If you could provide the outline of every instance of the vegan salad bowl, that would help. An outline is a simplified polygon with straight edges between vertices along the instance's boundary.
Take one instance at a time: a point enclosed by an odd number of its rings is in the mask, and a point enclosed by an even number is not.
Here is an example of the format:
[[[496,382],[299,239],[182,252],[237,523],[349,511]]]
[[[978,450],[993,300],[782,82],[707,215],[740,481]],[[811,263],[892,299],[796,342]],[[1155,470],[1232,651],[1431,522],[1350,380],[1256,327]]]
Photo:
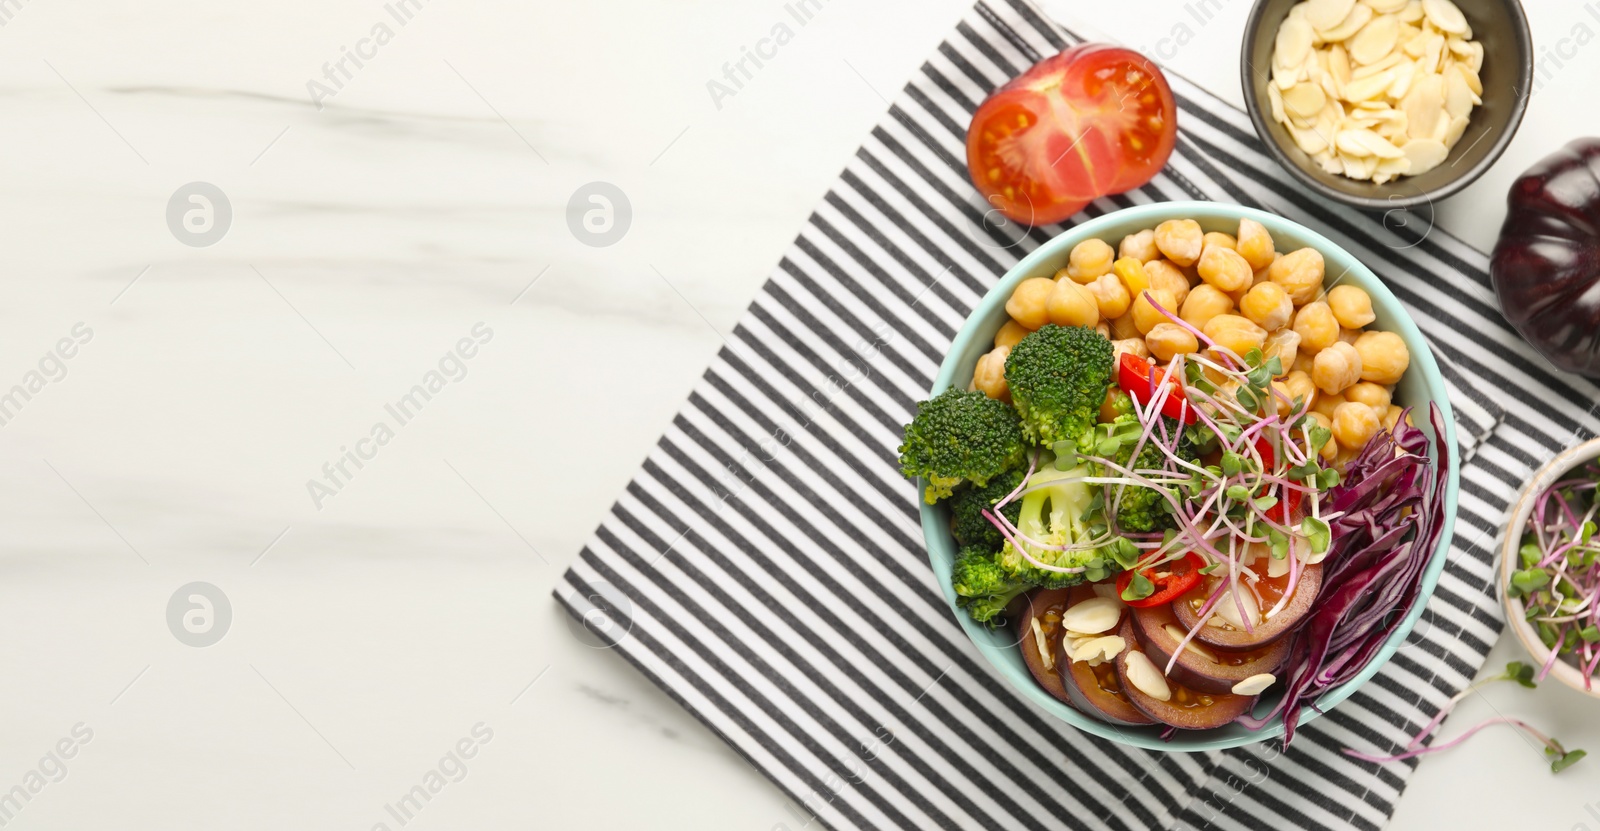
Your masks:
[[[921,482],[921,519],[931,565],[958,621],[987,660],[1025,697],[1079,729],[1126,745],[1173,751],[1216,750],[1285,735],[1347,698],[1376,673],[1409,635],[1439,579],[1454,522],[1458,484],[1454,422],[1442,378],[1424,337],[1398,301],[1365,264],[1318,233],[1261,210],[1208,202],[1167,202],[1127,208],[1075,226],[1029,253],[988,292],[959,331],[901,447],[903,471]]]

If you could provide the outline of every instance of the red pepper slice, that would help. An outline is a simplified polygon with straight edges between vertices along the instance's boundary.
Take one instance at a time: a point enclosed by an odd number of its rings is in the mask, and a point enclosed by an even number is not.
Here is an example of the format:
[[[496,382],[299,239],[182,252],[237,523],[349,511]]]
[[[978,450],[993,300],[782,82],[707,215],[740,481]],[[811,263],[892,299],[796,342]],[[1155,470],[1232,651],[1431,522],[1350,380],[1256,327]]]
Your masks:
[[[1155,591],[1148,597],[1137,600],[1125,600],[1126,604],[1133,608],[1146,608],[1167,604],[1185,594],[1200,582],[1201,575],[1199,570],[1204,567],[1205,561],[1196,552],[1187,552],[1183,559],[1139,570],[1143,575],[1155,585]],[[1116,584],[1118,597],[1122,597],[1132,580],[1134,571],[1130,570],[1119,575]]]
[[[1159,385],[1168,384],[1172,390],[1163,403],[1162,415],[1181,420],[1183,424],[1195,424],[1197,419],[1193,404],[1189,402],[1182,385],[1176,378],[1167,378],[1165,370],[1129,352],[1124,352],[1120,357],[1118,371],[1119,386],[1131,397],[1142,405],[1146,405],[1155,398]]]
[[[1285,495],[1273,506],[1264,512],[1267,520],[1286,525],[1298,510],[1305,495],[1299,490],[1285,488]],[[1275,465],[1275,454],[1271,444],[1265,436],[1256,438],[1255,447],[1263,461],[1264,468],[1271,470]]]

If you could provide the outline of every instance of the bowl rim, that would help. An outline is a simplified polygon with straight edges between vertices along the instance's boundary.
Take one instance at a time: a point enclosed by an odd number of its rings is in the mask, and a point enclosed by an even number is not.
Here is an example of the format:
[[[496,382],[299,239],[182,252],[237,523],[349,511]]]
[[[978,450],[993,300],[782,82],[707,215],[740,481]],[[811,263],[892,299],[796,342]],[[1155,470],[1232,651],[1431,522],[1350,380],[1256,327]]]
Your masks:
[[[1541,667],[1549,659],[1550,651],[1539,639],[1534,629],[1525,619],[1525,608],[1520,599],[1509,596],[1506,589],[1515,565],[1519,562],[1518,549],[1537,494],[1561,476],[1583,463],[1600,458],[1600,437],[1580,443],[1558,454],[1534,472],[1511,509],[1499,554],[1499,561],[1494,571],[1498,578],[1496,588],[1508,625],[1537,667]],[[1600,699],[1600,684],[1585,690],[1581,670],[1559,659],[1552,666],[1551,675],[1582,694]]]
[[[1414,193],[1394,193],[1376,197],[1359,196],[1336,189],[1319,180],[1297,163],[1274,136],[1256,91],[1252,67],[1252,48],[1263,35],[1263,20],[1269,0],[1255,0],[1245,24],[1241,42],[1240,65],[1241,90],[1248,115],[1269,156],[1301,184],[1318,194],[1345,204],[1367,210],[1393,210],[1413,208],[1452,196],[1472,184],[1499,160],[1519,129],[1527,108],[1529,95],[1517,94],[1507,120],[1507,128],[1478,163],[1464,170],[1454,178],[1428,191],[1416,189]],[[1531,90],[1535,56],[1530,26],[1520,0],[1494,0],[1504,3],[1510,13],[1512,34],[1528,57],[1519,67],[1518,80],[1512,90]]]
[[[971,310],[945,353],[929,395],[937,395],[953,385],[959,359],[977,338],[991,339],[993,331],[979,332],[981,322],[1005,302],[1014,286],[1049,262],[1064,262],[1071,247],[1084,239],[1103,235],[1103,229],[1136,220],[1151,228],[1167,219],[1182,218],[1236,222],[1243,218],[1255,219],[1274,234],[1292,234],[1354,274],[1379,306],[1399,311],[1389,330],[1401,335],[1412,355],[1410,371],[1420,371],[1431,399],[1439,405],[1445,429],[1442,446],[1435,441],[1435,455],[1446,454],[1452,460],[1446,482],[1444,527],[1424,571],[1417,601],[1363,669],[1351,680],[1322,694],[1316,708],[1306,708],[1297,724],[1304,726],[1349,697],[1383,667],[1412,631],[1436,588],[1453,537],[1459,489],[1459,456],[1455,422],[1442,375],[1430,347],[1410,315],[1384,283],[1360,260],[1319,232],[1284,217],[1246,206],[1206,201],[1170,201],[1123,208],[1073,226],[1038,246],[1006,272]],[[926,484],[918,487],[919,514],[930,563],[953,615],[976,649],[1014,689],[1057,718],[1081,730],[1124,745],[1169,752],[1191,752],[1226,749],[1272,739],[1285,733],[1281,717],[1258,731],[1219,736],[1181,731],[1165,742],[1152,731],[1132,732],[1081,714],[1049,695],[1028,677],[1026,684],[1017,683],[1003,657],[1009,652],[978,636],[987,631],[956,605],[952,587],[934,557],[934,539],[945,540],[953,552],[953,541],[937,507],[928,504],[921,496]]]

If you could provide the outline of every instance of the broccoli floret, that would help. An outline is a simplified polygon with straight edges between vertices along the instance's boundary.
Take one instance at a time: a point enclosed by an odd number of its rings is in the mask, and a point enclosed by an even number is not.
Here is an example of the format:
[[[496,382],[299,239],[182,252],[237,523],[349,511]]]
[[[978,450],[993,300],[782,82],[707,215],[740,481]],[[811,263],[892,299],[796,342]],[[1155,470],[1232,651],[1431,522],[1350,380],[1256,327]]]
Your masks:
[[[1092,474],[1085,464],[1066,471],[1060,471],[1048,466],[1029,479],[1031,491],[1022,497],[1017,527],[1021,534],[1034,542],[1049,545],[1084,544],[1095,536],[1086,517],[1095,502],[1094,488],[1081,480]],[[1025,543],[1027,553],[1040,562],[1061,568],[1084,567],[1084,572],[1064,573],[1042,569],[1029,562],[1011,542],[1006,542],[997,562],[1010,574],[1033,585],[1049,588],[1061,588],[1102,579],[1117,569],[1116,563],[1104,552],[1097,549],[1062,551],[1039,548]]]
[[[992,510],[996,501],[1010,494],[1021,482],[1025,471],[1017,467],[994,477],[984,486],[969,486],[956,492],[950,503],[952,512],[951,531],[958,543],[969,546],[974,545],[998,551],[1004,543],[1004,537],[983,514],[983,510]],[[1013,523],[1017,521],[1021,503],[1020,498],[1004,506],[999,512]]]
[[[1174,517],[1168,512],[1168,502],[1161,492],[1153,488],[1130,484],[1121,486],[1120,497],[1113,485],[1106,488],[1105,501],[1108,507],[1115,501],[1117,524],[1123,531],[1150,532],[1175,527]],[[1166,453],[1156,446],[1153,437],[1146,442],[1137,459],[1130,464],[1135,440],[1124,441],[1115,458],[1118,464],[1131,470],[1165,468]],[[1178,456],[1191,463],[1197,459],[1191,440],[1176,419],[1163,417],[1168,436],[1181,432],[1177,450]],[[1135,437],[1142,431],[1134,414],[1119,415],[1110,425],[1111,430],[1131,431]]]
[[[1024,457],[1025,445],[1017,413],[1010,405],[977,391],[967,392],[952,388],[930,400],[919,403],[916,417],[905,428],[903,442],[899,449],[902,472],[908,477],[921,477],[926,480],[925,499],[930,505],[949,495],[957,485],[966,482],[982,487],[993,477],[1020,464]]]
[[[1061,440],[1076,440],[1095,424],[1112,375],[1113,349],[1106,337],[1089,327],[1063,327],[1047,324],[1017,342],[1007,357],[1004,374],[1025,435],[1030,440],[1048,447]]]
[[[952,585],[958,596],[958,605],[967,610],[975,621],[998,626],[1001,621],[996,618],[1017,596],[1031,588],[1029,584],[1010,575],[997,561],[998,549],[981,546],[967,546],[960,551],[952,569]]]

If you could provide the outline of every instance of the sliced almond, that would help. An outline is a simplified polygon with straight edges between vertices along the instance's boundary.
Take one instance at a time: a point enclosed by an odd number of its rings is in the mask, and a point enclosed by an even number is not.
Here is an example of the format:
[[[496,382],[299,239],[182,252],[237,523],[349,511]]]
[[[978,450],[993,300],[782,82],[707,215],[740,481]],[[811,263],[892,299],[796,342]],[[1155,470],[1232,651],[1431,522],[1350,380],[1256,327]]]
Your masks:
[[[1401,49],[1409,56],[1413,58],[1420,58],[1425,54],[1428,44],[1435,35],[1431,32],[1423,30],[1401,44]]]
[[[1105,661],[1114,659],[1126,646],[1125,638],[1115,635],[1080,638],[1067,638],[1064,642],[1065,651],[1073,662],[1084,661],[1093,666],[1097,666]]]
[[[1340,153],[1339,158],[1342,164],[1344,175],[1349,178],[1360,180],[1369,180],[1376,167],[1376,157],[1358,157]],[[1246,592],[1244,596],[1250,596]]]
[[[1373,19],[1374,14],[1371,8],[1365,5],[1356,5],[1351,10],[1346,18],[1333,28],[1318,28],[1318,35],[1327,42],[1336,42],[1346,40],[1354,35],[1369,22]]]
[[[1399,51],[1395,51],[1374,63],[1362,66],[1352,71],[1352,80],[1369,77],[1385,70],[1396,67],[1402,63],[1409,62],[1406,55]]]
[[[1455,117],[1449,125],[1443,140],[1447,148],[1453,148],[1462,137],[1469,123],[1468,117],[1464,115]]]
[[[1269,673],[1259,673],[1236,683],[1232,688],[1232,692],[1237,695],[1250,696],[1258,695],[1272,685],[1276,680],[1275,676]]]
[[[1344,129],[1335,136],[1335,145],[1341,151],[1358,157],[1371,156],[1388,159],[1403,157],[1402,151],[1370,129]]]
[[[1373,8],[1374,12],[1381,14],[1392,14],[1397,13],[1406,7],[1408,0],[1362,0],[1360,1]]]
[[[1450,130],[1453,120],[1449,113],[1445,111],[1441,108],[1435,120],[1435,125],[1429,133],[1430,137],[1448,144],[1445,140]]]
[[[1420,58],[1422,67],[1431,72],[1435,72],[1439,69],[1441,58],[1446,53],[1444,36],[1436,33],[1430,35],[1423,54]]]
[[[1305,20],[1320,32],[1332,29],[1347,19],[1356,5],[1355,0],[1308,0],[1303,4]],[[1370,7],[1366,7],[1369,15],[1373,12]],[[1324,38],[1330,40],[1338,40],[1343,38]]]
[[[1461,75],[1465,81],[1469,89],[1473,92],[1474,96],[1480,99],[1474,103],[1481,103],[1481,96],[1483,92],[1483,86],[1477,72],[1471,69],[1466,65],[1458,63],[1453,69],[1457,73]]]
[[[1443,76],[1445,80],[1445,87],[1444,108],[1453,118],[1467,116],[1470,112],[1474,103],[1474,95],[1464,76],[1458,72],[1452,71]]]
[[[1436,75],[1422,75],[1413,81],[1411,90],[1401,104],[1408,117],[1408,134],[1414,138],[1432,137],[1433,129],[1443,111],[1444,95],[1444,81]]]
[[[1362,65],[1374,64],[1387,57],[1394,51],[1399,32],[1399,21],[1389,14],[1373,18],[1349,42],[1349,54],[1352,61]]]
[[[1165,677],[1143,652],[1131,651],[1126,658],[1126,672],[1129,683],[1141,692],[1159,701],[1169,701],[1172,696],[1171,689]]]
[[[1318,130],[1315,126],[1304,128],[1291,125],[1288,130],[1298,146],[1306,153],[1314,156],[1328,148],[1328,143],[1323,133]]]
[[[1042,662],[1047,670],[1054,668],[1053,651],[1037,617],[1032,617],[1031,622],[1031,627],[1038,650],[1042,658]]]
[[[1483,45],[1479,42],[1472,42],[1468,45],[1472,48],[1469,56],[1463,60],[1464,65],[1471,69],[1475,74],[1481,72],[1483,60]]]
[[[1419,175],[1428,171],[1441,164],[1449,153],[1444,143],[1431,139],[1417,139],[1407,142],[1402,148],[1405,158],[1409,163],[1409,169],[1404,172],[1408,175]]]
[[[1351,66],[1348,52],[1342,44],[1334,44],[1328,52],[1328,65],[1329,71],[1340,88],[1351,80]]]
[[[1279,29],[1276,37],[1274,63],[1281,61],[1286,66],[1299,66],[1312,49],[1314,33],[1311,25],[1303,19],[1290,16]]]
[[[1268,84],[1268,96],[1272,114],[1275,120],[1280,123],[1287,121],[1286,114],[1280,89],[1276,84]]]
[[[1409,0],[1404,8],[1397,13],[1397,17],[1404,23],[1415,24],[1424,19],[1425,12],[1422,6],[1421,0]]]
[[[1327,99],[1324,90],[1319,86],[1308,83],[1301,83],[1283,92],[1284,108],[1288,113],[1309,119],[1315,118],[1321,112]]]
[[[1392,84],[1395,79],[1395,72],[1391,69],[1365,78],[1354,79],[1342,89],[1344,100],[1354,103],[1374,99],[1383,94]]]
[[[1326,149],[1316,157],[1320,167],[1327,173],[1334,175],[1340,175],[1345,171],[1342,163],[1338,157]]]
[[[1103,633],[1115,627],[1120,620],[1124,606],[1121,602],[1115,599],[1096,596],[1073,604],[1067,608],[1062,617],[1062,627],[1075,635]]]
[[[1395,80],[1387,92],[1388,97],[1398,101],[1404,98],[1417,74],[1417,64],[1410,60],[1403,60],[1396,68],[1396,75]]]
[[[1302,67],[1295,67],[1286,69],[1275,66],[1273,70],[1273,84],[1281,90],[1286,90],[1298,83],[1302,80],[1301,73]]]
[[[1454,34],[1465,34],[1469,31],[1466,19],[1460,9],[1450,0],[1422,0],[1422,7],[1428,21],[1441,31]]]

